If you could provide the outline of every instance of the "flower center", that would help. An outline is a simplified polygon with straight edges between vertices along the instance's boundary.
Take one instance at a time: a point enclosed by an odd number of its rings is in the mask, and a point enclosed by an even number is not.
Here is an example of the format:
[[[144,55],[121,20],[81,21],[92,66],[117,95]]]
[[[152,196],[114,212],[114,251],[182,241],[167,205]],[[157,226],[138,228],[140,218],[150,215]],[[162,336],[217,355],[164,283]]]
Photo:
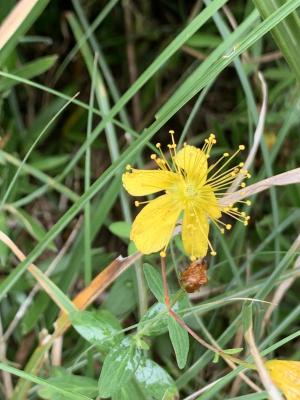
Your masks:
[[[189,199],[196,197],[198,194],[198,192],[194,184],[192,183],[185,183],[184,192],[184,196]]]

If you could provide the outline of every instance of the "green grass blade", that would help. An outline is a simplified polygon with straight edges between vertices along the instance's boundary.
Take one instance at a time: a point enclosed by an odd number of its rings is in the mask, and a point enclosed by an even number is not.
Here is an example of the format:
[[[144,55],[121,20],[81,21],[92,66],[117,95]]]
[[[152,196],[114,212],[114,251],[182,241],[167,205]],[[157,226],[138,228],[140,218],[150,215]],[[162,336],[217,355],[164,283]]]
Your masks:
[[[0,362],[0,370],[5,371],[9,373],[17,376],[24,379],[42,386],[47,387],[53,391],[59,393],[68,398],[74,400],[92,400],[91,398],[84,395],[73,393],[75,392],[70,392],[63,389],[62,388],[47,382],[46,380],[38,377],[32,374],[30,374]]]
[[[300,44],[299,40],[300,34],[300,19],[298,13],[294,11],[271,31],[273,37],[276,43],[299,82],[300,82]],[[280,8],[285,2],[285,0],[253,0],[253,1],[261,16],[264,19],[268,18],[272,13]]]

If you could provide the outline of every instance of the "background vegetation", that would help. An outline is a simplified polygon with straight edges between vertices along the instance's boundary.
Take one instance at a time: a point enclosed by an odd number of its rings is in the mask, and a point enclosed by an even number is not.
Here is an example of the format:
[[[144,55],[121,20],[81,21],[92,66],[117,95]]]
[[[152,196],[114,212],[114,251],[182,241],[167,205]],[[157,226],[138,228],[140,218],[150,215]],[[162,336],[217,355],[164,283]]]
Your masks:
[[[259,117],[265,122],[259,131],[259,147],[251,167],[251,183],[297,167],[300,159],[299,132],[299,23],[297,11],[300,0],[211,1],[75,0],[68,2],[40,0],[18,2],[8,0],[0,4],[0,75],[1,127],[0,160],[1,164],[0,257],[0,366],[1,370],[0,399],[90,399],[111,397],[115,400],[172,399],[268,399],[265,391],[259,392],[237,376],[242,367],[233,370],[221,360],[213,364],[214,354],[197,343],[168,319],[163,300],[158,255],[140,257],[129,238],[130,225],[136,212],[132,200],[122,191],[120,177],[127,163],[150,167],[151,142],[169,143],[168,129],[174,129],[179,143],[188,142],[197,145],[212,131],[219,139],[213,155],[236,148],[241,142],[251,149]],[[256,344],[264,357],[299,360],[299,261],[297,257],[299,244],[300,198],[299,184],[266,190],[252,198],[249,227],[238,224],[224,237],[212,231],[212,240],[219,255],[208,259],[208,284],[189,297],[181,292],[177,276],[189,263],[178,237],[173,240],[168,261],[168,280],[172,293],[177,293],[176,309],[196,332],[208,342],[224,349],[237,349],[239,357],[250,360],[243,324],[250,310]],[[247,375],[253,383],[261,387],[257,374],[248,370]],[[18,3],[19,7],[11,19],[7,16]],[[267,103],[267,112],[261,109],[263,98]],[[268,89],[268,99],[263,91],[264,82]],[[277,304],[272,308],[261,300]],[[25,254],[26,261],[14,244]],[[257,299],[247,304],[247,298]]]

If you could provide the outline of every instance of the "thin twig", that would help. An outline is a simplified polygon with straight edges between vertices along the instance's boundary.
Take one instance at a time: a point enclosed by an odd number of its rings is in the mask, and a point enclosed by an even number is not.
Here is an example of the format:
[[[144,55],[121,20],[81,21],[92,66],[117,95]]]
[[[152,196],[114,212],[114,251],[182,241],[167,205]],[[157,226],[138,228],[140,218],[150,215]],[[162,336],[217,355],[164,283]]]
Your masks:
[[[265,367],[261,356],[255,342],[253,331],[252,322],[249,327],[245,333],[245,339],[247,343],[255,364],[262,383],[268,393],[271,400],[284,400],[276,387],[273,383],[270,377],[268,372]]]
[[[219,378],[207,385],[198,390],[187,397],[182,400],[194,400],[199,397],[198,396],[211,388],[219,382],[223,378]]]
[[[5,371],[2,370],[3,383],[4,393],[6,394],[6,398],[9,399],[11,396],[13,392],[13,387],[11,374],[9,372]],[[0,361],[6,361],[6,342],[4,339],[3,334],[3,330],[1,316],[0,314]]]
[[[256,154],[264,131],[266,112],[267,112],[267,105],[268,95],[267,86],[264,78],[262,73],[258,71],[258,76],[261,83],[262,97],[262,104],[256,129],[254,135],[253,144],[244,165],[243,169],[248,170],[252,164],[254,160]],[[243,174],[238,174],[236,178],[230,187],[228,192],[235,192],[241,182],[244,178]]]

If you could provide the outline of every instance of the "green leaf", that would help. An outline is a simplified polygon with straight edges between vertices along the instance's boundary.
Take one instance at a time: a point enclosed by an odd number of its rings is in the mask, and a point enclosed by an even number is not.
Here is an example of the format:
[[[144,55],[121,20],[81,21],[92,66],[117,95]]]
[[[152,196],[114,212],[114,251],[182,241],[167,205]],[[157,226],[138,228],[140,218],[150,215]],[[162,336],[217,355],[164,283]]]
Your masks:
[[[60,166],[64,165],[69,159],[70,158],[68,154],[63,154],[65,155],[56,155],[49,157],[45,157],[45,155],[44,155],[39,158],[33,161],[32,160],[30,165],[34,168],[35,168],[41,171],[49,171],[55,169]]]
[[[151,306],[141,319],[138,326],[138,331],[140,332],[142,331],[144,335],[151,336],[155,336],[160,335],[168,331],[168,314],[167,309],[164,303],[158,302]]]
[[[187,359],[189,348],[189,337],[188,333],[174,318],[170,316],[168,322],[168,326],[169,334],[175,353],[178,366],[181,369],[185,367]]]
[[[244,350],[242,349],[244,348],[231,348],[223,350],[223,353],[231,355],[239,353]]]
[[[117,221],[119,222],[115,222],[109,225],[109,230],[115,235],[121,238],[129,239],[130,236],[131,224],[128,223],[124,221]]]
[[[113,285],[107,297],[103,303],[103,308],[107,309],[111,312],[118,317],[122,317],[136,308],[137,300],[135,293],[135,278],[133,270],[129,269],[122,274]]]
[[[17,209],[11,206],[7,206],[6,209],[13,214],[27,231],[31,236],[39,242],[42,241],[46,234],[46,231],[42,224],[36,219],[31,215],[25,211],[21,209]],[[52,242],[48,245],[48,249],[55,251],[56,251],[56,247],[54,243]]]
[[[112,397],[112,400],[143,400],[145,399],[134,380],[130,380],[132,381],[127,382],[125,386],[121,388],[118,392],[114,393]]]
[[[113,346],[119,343],[121,339],[123,334],[119,332],[123,329],[122,328],[117,318],[108,311],[104,310],[98,311],[75,311],[70,314],[70,319],[76,331],[88,341],[93,344],[100,348],[101,351],[107,351]]]
[[[43,73],[49,69],[53,66],[57,59],[57,55],[46,56],[25,64],[19,68],[10,72],[22,78],[31,79]],[[2,78],[0,81],[0,92],[10,89],[19,82],[6,78]]]
[[[243,306],[242,312],[242,316],[243,326],[244,333],[246,333],[252,325],[252,302],[245,302]]]
[[[86,396],[95,397],[98,392],[97,381],[87,377],[82,376],[70,375],[65,373],[61,376],[53,377],[47,379],[47,382],[51,384],[73,393],[81,394]],[[39,396],[44,399],[51,400],[67,400],[70,399],[62,394],[58,394],[56,390],[54,390],[50,387],[44,387],[39,390]]]
[[[170,395],[167,399],[175,399],[178,395],[178,391],[174,382],[170,375],[166,371],[153,361],[150,359],[142,359],[142,360],[135,373],[135,378],[141,388],[148,398],[148,396],[157,400],[161,400],[164,396],[167,390]]]
[[[105,398],[111,397],[115,393],[121,389],[131,378],[134,374],[141,360],[142,352],[140,348],[137,348],[135,339],[131,337],[125,337],[121,343],[113,348],[105,359],[99,380],[99,396]]]
[[[5,266],[7,256],[9,252],[9,248],[1,241],[0,242],[0,260],[1,266]],[[0,214],[0,230],[5,233],[7,234],[8,232],[8,228],[6,215],[2,212]]]
[[[143,316],[140,321],[138,325],[138,332],[148,336],[155,336],[160,335],[168,331],[168,324],[169,314],[165,304],[166,303],[158,302],[153,304]],[[172,309],[176,312],[182,309],[186,308],[187,304],[186,303],[186,297],[182,297],[173,305]]]
[[[149,288],[158,301],[163,302],[164,302],[164,296],[162,279],[160,273],[152,265],[145,263],[143,266],[143,268],[146,280]]]

